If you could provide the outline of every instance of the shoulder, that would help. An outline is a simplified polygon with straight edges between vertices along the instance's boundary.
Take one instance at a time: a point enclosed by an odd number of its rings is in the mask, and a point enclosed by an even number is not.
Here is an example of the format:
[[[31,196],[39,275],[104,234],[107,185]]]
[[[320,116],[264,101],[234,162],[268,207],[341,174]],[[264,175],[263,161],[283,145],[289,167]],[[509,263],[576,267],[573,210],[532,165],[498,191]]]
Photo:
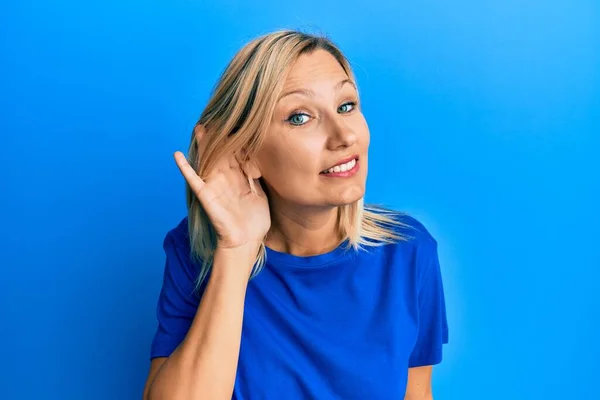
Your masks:
[[[166,257],[167,264],[167,268],[173,270],[180,270],[185,272],[186,278],[195,280],[200,270],[200,265],[192,256],[189,232],[188,229],[188,218],[185,217],[175,226],[167,232],[164,238],[163,245]]]
[[[416,248],[425,248],[437,246],[437,242],[423,222],[408,213],[390,209],[370,206],[366,206],[371,214],[382,216],[384,221],[382,224],[378,222],[382,228],[393,233],[398,239],[391,244],[392,247],[396,246]]]
[[[398,212],[395,218],[397,222],[395,229],[398,234],[407,242],[416,247],[433,247],[437,246],[437,241],[431,233],[423,223],[415,217],[405,213]]]
[[[389,226],[400,239],[396,240],[391,243],[380,246],[378,251],[372,253],[373,262],[381,262],[385,270],[393,276],[392,280],[397,285],[409,296],[417,296],[421,293],[434,293],[437,289],[437,282],[441,281],[440,267],[438,256],[438,244],[433,235],[421,220],[407,213],[391,211],[394,223]]]
[[[397,238],[391,242],[379,247],[382,255],[388,265],[402,265],[404,269],[412,270],[417,276],[421,276],[437,260],[437,241],[429,230],[422,221],[411,215],[405,212],[390,210],[380,210],[379,212],[385,213],[391,223],[386,223],[386,229],[392,231]]]
[[[190,243],[188,227],[188,219],[189,218],[185,217],[174,227],[167,232],[164,238],[163,245],[166,249],[168,247],[183,248],[190,249]]]

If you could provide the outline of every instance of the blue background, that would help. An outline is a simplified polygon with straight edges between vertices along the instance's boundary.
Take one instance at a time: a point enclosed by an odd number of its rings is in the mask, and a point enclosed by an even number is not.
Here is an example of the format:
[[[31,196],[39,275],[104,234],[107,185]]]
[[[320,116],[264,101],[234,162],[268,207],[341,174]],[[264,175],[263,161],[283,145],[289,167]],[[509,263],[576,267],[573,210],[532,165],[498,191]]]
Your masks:
[[[54,2],[19,1],[0,5],[0,134],[1,176],[0,380],[3,399],[139,399],[147,373],[149,348],[155,325],[155,308],[163,270],[162,238],[185,214],[183,182],[172,160],[173,151],[186,149],[191,130],[218,76],[234,53],[251,38],[277,28],[296,28],[328,34],[343,48],[355,67],[372,136],[367,200],[408,211],[424,222],[440,243],[451,334],[444,361],[434,372],[435,399],[600,399],[599,251],[600,50],[600,4],[594,0],[532,1],[326,1],[283,2],[277,1],[134,1]]]

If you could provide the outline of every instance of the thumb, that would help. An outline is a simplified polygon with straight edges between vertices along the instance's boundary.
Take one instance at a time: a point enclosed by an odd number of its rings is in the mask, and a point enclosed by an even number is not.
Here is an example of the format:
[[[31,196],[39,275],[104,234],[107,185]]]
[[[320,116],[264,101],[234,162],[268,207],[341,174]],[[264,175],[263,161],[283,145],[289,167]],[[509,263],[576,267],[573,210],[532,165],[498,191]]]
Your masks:
[[[191,188],[194,193],[199,197],[202,190],[206,185],[204,181],[200,178],[191,166],[182,152],[178,151],[174,153],[175,160],[180,171]]]

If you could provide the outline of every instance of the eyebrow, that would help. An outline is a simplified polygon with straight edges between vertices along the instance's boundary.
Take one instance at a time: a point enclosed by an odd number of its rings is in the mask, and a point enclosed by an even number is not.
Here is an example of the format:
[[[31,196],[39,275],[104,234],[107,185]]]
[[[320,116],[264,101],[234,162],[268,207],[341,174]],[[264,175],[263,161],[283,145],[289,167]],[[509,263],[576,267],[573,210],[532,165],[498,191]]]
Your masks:
[[[299,94],[303,95],[307,97],[313,97],[315,96],[314,92],[309,89],[297,89],[285,93],[277,100],[279,101],[285,97],[291,95],[295,94]],[[342,80],[335,85],[334,90],[337,91],[341,89],[345,84],[351,84],[356,90],[356,87],[355,83],[349,78],[345,78],[347,79]]]

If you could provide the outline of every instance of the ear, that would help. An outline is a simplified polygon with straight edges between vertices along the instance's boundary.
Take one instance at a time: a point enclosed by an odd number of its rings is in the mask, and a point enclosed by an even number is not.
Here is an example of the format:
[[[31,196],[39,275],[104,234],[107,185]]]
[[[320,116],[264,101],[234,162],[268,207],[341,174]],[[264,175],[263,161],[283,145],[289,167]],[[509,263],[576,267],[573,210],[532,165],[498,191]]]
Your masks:
[[[193,132],[197,143],[199,144],[204,137],[206,132],[204,127],[202,124],[198,123],[194,128]]]

